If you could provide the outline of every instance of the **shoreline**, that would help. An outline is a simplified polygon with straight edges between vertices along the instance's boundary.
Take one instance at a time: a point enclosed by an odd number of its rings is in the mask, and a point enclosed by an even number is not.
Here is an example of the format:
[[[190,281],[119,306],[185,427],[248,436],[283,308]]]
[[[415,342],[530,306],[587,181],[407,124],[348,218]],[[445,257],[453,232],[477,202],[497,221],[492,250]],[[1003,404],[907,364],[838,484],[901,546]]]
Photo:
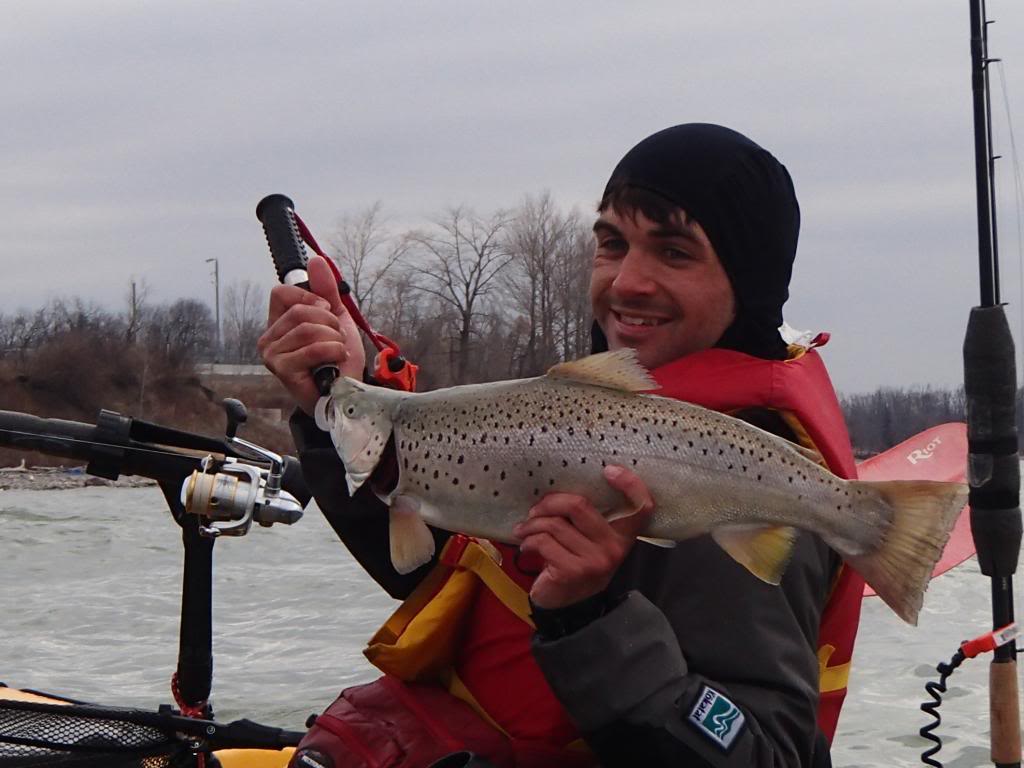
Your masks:
[[[13,490],[67,490],[88,487],[124,487],[128,488],[156,486],[156,480],[132,476],[123,476],[113,481],[87,474],[82,467],[0,467],[0,491]]]

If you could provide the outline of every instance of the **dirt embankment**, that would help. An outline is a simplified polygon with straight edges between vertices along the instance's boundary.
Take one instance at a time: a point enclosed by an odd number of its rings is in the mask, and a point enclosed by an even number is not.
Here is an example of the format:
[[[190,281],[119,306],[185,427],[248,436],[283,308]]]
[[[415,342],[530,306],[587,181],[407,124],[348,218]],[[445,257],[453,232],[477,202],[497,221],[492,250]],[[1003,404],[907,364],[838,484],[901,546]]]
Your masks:
[[[156,364],[139,347],[129,347],[91,337],[81,339],[70,335],[49,342],[25,357],[0,359],[0,410],[25,412],[36,416],[94,423],[101,408],[190,432],[213,436],[223,435],[226,421],[221,403],[226,396],[241,399],[249,409],[248,422],[239,430],[239,436],[279,453],[295,452],[285,420],[291,409],[290,399],[273,376],[201,377],[191,365]],[[74,465],[72,460],[25,451],[12,446],[12,436],[4,431],[0,422],[0,467],[57,467]],[[0,485],[28,482],[26,473],[0,472]],[[79,478],[70,476],[61,482],[79,482]],[[25,473],[24,480],[11,479]],[[34,473],[41,478],[48,473]]]

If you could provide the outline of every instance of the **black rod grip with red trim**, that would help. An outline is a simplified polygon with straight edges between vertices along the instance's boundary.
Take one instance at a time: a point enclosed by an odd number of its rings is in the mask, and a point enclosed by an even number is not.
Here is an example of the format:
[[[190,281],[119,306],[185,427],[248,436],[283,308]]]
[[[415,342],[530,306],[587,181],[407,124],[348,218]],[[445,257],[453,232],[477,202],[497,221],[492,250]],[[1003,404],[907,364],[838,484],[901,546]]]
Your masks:
[[[309,285],[307,269],[308,257],[296,220],[293,201],[284,194],[272,194],[263,198],[257,205],[256,214],[262,225],[280,282],[309,290]],[[338,367],[332,364],[318,366],[313,372],[313,378],[319,393],[324,396],[329,393],[332,385],[340,374]]]
[[[262,225],[279,279],[282,283],[297,284],[306,282],[305,272],[307,267],[308,257],[295,219],[294,204],[292,200],[283,194],[273,194],[265,197],[257,205],[256,214]],[[303,275],[288,276],[297,271],[301,271]]]

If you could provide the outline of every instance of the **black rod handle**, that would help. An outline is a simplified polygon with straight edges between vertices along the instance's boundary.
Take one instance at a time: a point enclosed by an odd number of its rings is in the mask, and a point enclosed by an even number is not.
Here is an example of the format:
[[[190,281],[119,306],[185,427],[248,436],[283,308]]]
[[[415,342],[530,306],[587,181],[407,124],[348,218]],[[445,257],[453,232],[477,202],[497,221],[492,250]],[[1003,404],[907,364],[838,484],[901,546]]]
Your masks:
[[[272,194],[263,198],[256,207],[256,214],[263,227],[266,238],[280,282],[290,284],[307,283],[306,268],[309,259],[295,219],[294,202],[284,194]]]
[[[262,225],[280,282],[309,289],[307,268],[308,256],[296,220],[293,200],[282,194],[272,194],[263,198],[257,205],[256,214]],[[340,375],[338,367],[330,364],[317,367],[313,372],[313,378],[320,395],[328,394],[334,382]]]

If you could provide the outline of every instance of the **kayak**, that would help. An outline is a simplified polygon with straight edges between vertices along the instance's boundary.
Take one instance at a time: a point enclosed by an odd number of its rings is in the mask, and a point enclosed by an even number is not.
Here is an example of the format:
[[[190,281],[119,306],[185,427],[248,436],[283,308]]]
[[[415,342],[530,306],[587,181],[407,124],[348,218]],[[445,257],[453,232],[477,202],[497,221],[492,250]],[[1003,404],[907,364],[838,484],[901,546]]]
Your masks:
[[[966,425],[962,423],[947,423],[926,430],[891,448],[858,464],[858,477],[862,480],[929,480],[965,483],[968,451]],[[958,517],[942,555],[932,572],[933,578],[964,562],[976,553],[970,527],[969,507],[965,506]],[[866,586],[864,596],[875,596],[874,590]]]
[[[156,716],[152,713],[139,713],[124,708],[124,721],[108,716],[95,728],[83,727],[84,719],[78,715],[82,708],[94,706],[44,693],[7,687],[0,683],[0,732],[12,728],[17,730],[17,736],[24,741],[47,742],[47,747],[28,753],[19,750],[32,747],[24,743],[6,745],[0,738],[0,765],[23,765],[28,754],[37,759],[51,758],[61,765],[66,758],[74,765],[86,764],[77,760],[108,760],[120,750],[131,750],[130,744],[137,748],[139,742],[133,740],[132,727],[148,728],[133,721],[133,712],[151,720]],[[294,746],[281,749],[219,749],[212,752],[221,768],[285,768],[294,752]],[[32,719],[26,718],[27,712],[17,709],[19,704],[31,706],[42,705],[54,708],[67,708],[70,717],[64,719],[59,712],[44,714],[33,710]],[[111,749],[103,748],[102,754],[82,752],[82,744],[95,744],[97,740],[103,740],[108,746],[112,740],[117,742]],[[54,739],[67,741],[72,748],[66,751],[60,750]],[[4,702],[11,702],[11,706],[4,706]],[[103,708],[109,713],[113,708]],[[146,764],[143,757],[140,764]]]

